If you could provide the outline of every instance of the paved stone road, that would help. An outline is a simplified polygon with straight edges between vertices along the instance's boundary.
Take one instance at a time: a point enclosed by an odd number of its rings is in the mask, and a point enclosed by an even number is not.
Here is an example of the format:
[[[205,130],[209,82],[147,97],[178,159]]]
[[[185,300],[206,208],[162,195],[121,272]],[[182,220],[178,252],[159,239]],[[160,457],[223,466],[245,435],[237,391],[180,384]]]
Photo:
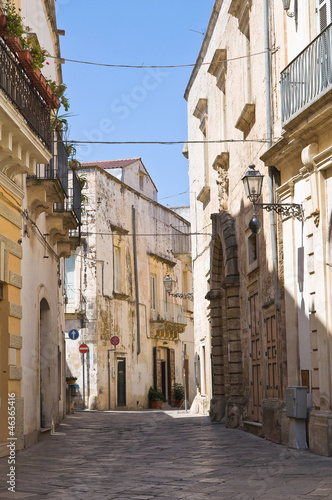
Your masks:
[[[332,499],[332,458],[319,457],[308,452],[292,450],[272,443],[238,430],[231,430],[220,424],[211,424],[208,417],[191,417],[181,412],[94,412],[84,411],[68,416],[54,435],[47,437],[34,446],[16,454],[16,493],[9,492],[6,483],[9,470],[8,457],[0,459],[0,499],[89,500],[101,499],[116,500],[170,500],[183,499],[196,500],[303,499]]]

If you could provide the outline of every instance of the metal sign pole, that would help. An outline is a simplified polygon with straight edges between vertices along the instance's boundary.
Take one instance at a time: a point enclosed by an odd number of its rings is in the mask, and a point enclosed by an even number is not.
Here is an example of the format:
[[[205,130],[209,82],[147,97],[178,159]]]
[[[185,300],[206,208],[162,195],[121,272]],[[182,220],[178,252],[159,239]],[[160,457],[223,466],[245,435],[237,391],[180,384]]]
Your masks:
[[[111,410],[111,375],[110,356],[110,352],[116,352],[116,346],[117,344],[112,344],[113,345],[114,345],[114,349],[108,349],[108,402],[109,410]],[[113,340],[116,337],[112,337]],[[111,344],[112,343],[112,340],[111,340]],[[116,338],[117,339],[117,336]],[[114,340],[113,341],[114,343]],[[115,341],[116,343],[116,340]]]
[[[82,353],[82,359],[83,375],[83,411],[85,408],[85,371],[84,367],[85,361],[85,355],[86,354]]]
[[[186,344],[184,344],[183,347],[183,367],[184,381],[184,385],[185,403],[185,410],[187,413],[187,398],[186,381],[186,373],[185,364],[186,348]]]

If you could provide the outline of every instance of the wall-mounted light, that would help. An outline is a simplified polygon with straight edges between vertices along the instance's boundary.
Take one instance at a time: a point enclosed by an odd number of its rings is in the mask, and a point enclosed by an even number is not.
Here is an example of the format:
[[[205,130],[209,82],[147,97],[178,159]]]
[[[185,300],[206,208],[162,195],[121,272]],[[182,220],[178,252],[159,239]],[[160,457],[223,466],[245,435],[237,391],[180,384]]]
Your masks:
[[[249,223],[249,227],[253,234],[259,234],[262,224],[256,213],[256,205],[261,207],[269,212],[274,211],[278,214],[287,217],[292,217],[304,222],[304,214],[302,205],[294,203],[287,204],[279,203],[256,203],[261,195],[264,176],[259,171],[255,170],[255,165],[250,163],[249,169],[243,177],[242,180],[247,198],[253,203],[253,216]]]
[[[295,21],[297,25],[297,17],[298,7],[297,0],[294,0],[294,11],[292,12],[289,11],[290,7],[291,0],[282,0],[283,4],[283,8],[286,12],[287,16],[291,18],[295,17]]]
[[[172,293],[173,286],[173,282],[174,282],[168,273],[167,273],[163,281],[165,289],[167,293],[167,294],[177,298],[193,300],[193,293],[191,292],[186,292]]]

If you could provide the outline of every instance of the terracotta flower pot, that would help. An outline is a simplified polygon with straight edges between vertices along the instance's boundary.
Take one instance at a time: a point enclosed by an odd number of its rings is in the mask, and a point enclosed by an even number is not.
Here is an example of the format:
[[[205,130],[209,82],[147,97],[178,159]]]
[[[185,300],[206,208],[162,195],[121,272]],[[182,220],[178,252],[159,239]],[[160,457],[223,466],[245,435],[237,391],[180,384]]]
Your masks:
[[[55,94],[54,93],[52,99],[49,103],[50,108],[53,109],[59,108],[60,104],[60,102],[58,96]]]
[[[162,401],[150,401],[150,405],[152,409],[162,409]]]
[[[6,35],[6,42],[10,49],[14,52],[18,52],[22,50],[21,42],[20,39],[13,36],[9,36],[8,38]]]
[[[25,69],[32,70],[33,58],[29,50],[22,50],[18,52],[18,55],[20,62]]]
[[[0,10],[0,36],[5,36],[7,31],[7,18],[5,14],[3,12],[1,8]]]

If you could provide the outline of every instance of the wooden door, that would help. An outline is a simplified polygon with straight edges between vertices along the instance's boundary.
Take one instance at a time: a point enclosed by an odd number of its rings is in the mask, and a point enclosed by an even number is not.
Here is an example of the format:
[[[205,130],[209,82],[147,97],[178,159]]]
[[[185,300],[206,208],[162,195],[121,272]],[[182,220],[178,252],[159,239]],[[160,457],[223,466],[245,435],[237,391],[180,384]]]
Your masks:
[[[273,398],[278,398],[278,384],[277,361],[276,328],[276,318],[275,313],[270,313],[265,319],[266,336],[267,344],[266,356],[267,368],[267,396]]]
[[[259,324],[258,292],[256,291],[250,295],[249,300],[250,327],[251,365],[251,374],[252,378],[251,382],[252,390],[252,417],[254,421],[261,422],[262,418],[261,411],[262,388],[261,383],[261,348]]]

